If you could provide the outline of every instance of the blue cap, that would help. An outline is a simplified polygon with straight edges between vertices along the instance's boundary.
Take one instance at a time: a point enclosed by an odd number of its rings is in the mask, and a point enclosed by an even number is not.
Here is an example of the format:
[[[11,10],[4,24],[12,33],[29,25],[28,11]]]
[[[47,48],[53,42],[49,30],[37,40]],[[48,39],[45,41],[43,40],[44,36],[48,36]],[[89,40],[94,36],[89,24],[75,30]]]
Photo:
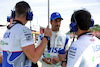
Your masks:
[[[55,12],[51,14],[50,20],[54,20],[58,18],[61,18],[63,21],[63,19],[60,14],[61,13]]]

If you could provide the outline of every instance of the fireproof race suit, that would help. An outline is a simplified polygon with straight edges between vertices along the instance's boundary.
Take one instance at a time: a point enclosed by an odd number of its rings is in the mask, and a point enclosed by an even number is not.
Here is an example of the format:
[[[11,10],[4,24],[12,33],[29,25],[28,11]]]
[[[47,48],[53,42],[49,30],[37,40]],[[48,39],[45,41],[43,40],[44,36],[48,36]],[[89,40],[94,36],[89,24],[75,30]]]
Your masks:
[[[90,36],[88,32],[88,35],[86,34],[80,36],[77,41],[73,42],[68,52],[68,55],[67,60],[68,58],[67,62],[67,66],[65,67],[100,67],[100,40],[98,40],[95,36],[91,35]]]
[[[14,21],[12,25],[10,26],[13,28],[7,29],[7,30],[4,35],[2,42],[3,48],[3,66],[1,67],[31,67],[31,63],[32,63],[25,55],[22,49],[22,47],[28,46],[29,45],[34,44],[34,41],[32,35],[31,30],[26,27],[23,25],[22,24],[20,21]]]
[[[70,35],[67,35],[61,32],[62,31],[56,32],[52,31],[52,36],[50,40],[50,50],[47,49],[47,46],[49,45],[47,45],[43,54],[40,60],[42,64],[42,67],[61,67],[61,66],[60,62],[55,65],[55,64],[50,65],[45,63],[45,62],[42,61],[42,58],[47,58],[48,54],[50,57],[51,58],[58,57],[58,50],[63,49],[65,48],[63,47],[67,48],[65,49],[66,51],[69,47],[69,45],[67,43],[70,37],[68,36]],[[38,39],[39,39],[37,45],[39,45],[40,44],[42,39],[44,35],[42,34],[41,34]],[[67,45],[66,46],[66,44],[67,44]]]

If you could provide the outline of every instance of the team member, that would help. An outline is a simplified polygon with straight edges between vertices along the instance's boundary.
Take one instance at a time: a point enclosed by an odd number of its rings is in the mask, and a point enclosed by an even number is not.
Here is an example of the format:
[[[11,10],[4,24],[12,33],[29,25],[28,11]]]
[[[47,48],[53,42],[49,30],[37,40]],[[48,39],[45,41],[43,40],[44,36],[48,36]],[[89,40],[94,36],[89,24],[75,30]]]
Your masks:
[[[8,28],[4,35],[2,43],[3,47],[3,65],[1,66],[6,67],[32,67],[32,63],[31,65],[32,62],[35,63],[38,61],[43,53],[47,43],[48,43],[48,40],[44,37],[43,38],[42,42],[40,44],[36,49],[35,47],[34,43],[35,44],[33,39],[32,36],[31,30],[24,25],[28,22],[26,21],[31,21],[32,19],[33,13],[32,15],[31,9],[28,3],[24,1],[22,1],[18,2],[15,6],[15,11],[12,11],[12,18],[16,19],[12,21],[14,22],[9,26],[8,27]],[[50,37],[52,36],[52,31],[47,27],[44,33],[44,36],[45,36]]]
[[[100,67],[100,41],[94,36],[89,32],[89,28],[93,26],[94,22],[92,18],[91,20],[91,15],[88,11],[84,10],[78,10],[77,12],[76,10],[72,16],[71,21],[70,27],[71,25],[71,32],[76,32],[74,33],[78,36],[77,41],[74,41],[71,46],[68,52],[67,59],[67,64],[66,66],[66,62],[62,62],[62,67]],[[61,61],[65,61],[66,54],[62,55],[61,53],[61,55],[59,54],[60,59]]]
[[[59,30],[61,23],[61,22],[63,19],[60,14],[61,13],[55,12],[51,14],[50,21],[52,28],[51,26],[52,32],[52,36],[50,40],[50,50],[47,49],[48,46],[46,47],[44,52],[40,60],[42,63],[42,67],[61,67],[60,61],[58,55],[58,50],[63,49],[64,49],[65,45],[66,45],[66,48],[65,50],[69,48],[67,47],[70,46],[65,44],[67,44],[67,43],[69,39],[68,34],[66,38],[66,34],[60,31]],[[43,35],[40,35],[39,38],[37,45],[39,45],[42,41],[42,39]]]

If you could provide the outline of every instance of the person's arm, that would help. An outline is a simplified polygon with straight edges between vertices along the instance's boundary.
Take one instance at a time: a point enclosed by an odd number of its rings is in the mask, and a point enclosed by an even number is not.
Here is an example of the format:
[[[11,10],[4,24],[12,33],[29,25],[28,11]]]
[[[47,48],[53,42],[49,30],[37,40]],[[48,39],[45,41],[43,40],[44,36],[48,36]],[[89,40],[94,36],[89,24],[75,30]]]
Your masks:
[[[41,43],[36,49],[34,44],[32,45],[27,46],[23,47],[22,48],[26,56],[34,63],[35,63],[39,60],[43,53],[48,42],[48,40],[44,37],[43,38]],[[52,31],[47,27],[45,31],[44,35],[45,36],[51,37],[52,35]]]
[[[66,55],[67,57],[67,53],[65,54],[58,54],[59,58],[62,63],[62,65],[61,63],[62,67],[66,67],[67,62]]]
[[[0,63],[2,63],[3,57],[3,56],[0,52]]]
[[[66,62],[62,62],[62,67],[66,67],[67,62],[66,64]]]
[[[82,60],[82,53],[83,53],[81,49],[83,48],[80,48],[80,43],[79,46],[77,42],[73,42],[69,50],[68,51],[67,61],[67,65],[65,66],[72,67],[79,67],[80,64]]]
[[[43,39],[40,45],[39,45],[36,49],[34,44],[32,45],[27,46],[22,48],[27,57],[34,63],[36,63],[40,58],[44,51],[45,47],[46,46],[48,41],[46,40],[48,39],[44,38]]]

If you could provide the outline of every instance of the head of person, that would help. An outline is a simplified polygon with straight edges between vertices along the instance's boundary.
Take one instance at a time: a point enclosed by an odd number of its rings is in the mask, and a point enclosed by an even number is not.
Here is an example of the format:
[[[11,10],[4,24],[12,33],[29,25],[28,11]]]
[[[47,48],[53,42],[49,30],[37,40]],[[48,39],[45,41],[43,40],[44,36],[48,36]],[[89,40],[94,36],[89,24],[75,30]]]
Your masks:
[[[75,32],[77,36],[80,32],[88,32],[90,27],[91,27],[91,23],[92,23],[91,19],[91,15],[90,12],[89,12],[86,10],[78,10],[74,12],[71,17],[71,25],[70,23],[71,29],[70,30],[71,32]]]
[[[18,2],[15,6],[15,21],[17,17],[18,18],[25,18],[25,22],[27,22],[27,19],[26,18],[28,13],[31,9],[28,3],[24,1],[22,1]]]
[[[56,12],[55,12],[51,14],[50,21],[52,27],[52,31],[59,31],[60,26],[61,24],[61,20],[63,20],[63,18],[62,18],[60,13]]]

